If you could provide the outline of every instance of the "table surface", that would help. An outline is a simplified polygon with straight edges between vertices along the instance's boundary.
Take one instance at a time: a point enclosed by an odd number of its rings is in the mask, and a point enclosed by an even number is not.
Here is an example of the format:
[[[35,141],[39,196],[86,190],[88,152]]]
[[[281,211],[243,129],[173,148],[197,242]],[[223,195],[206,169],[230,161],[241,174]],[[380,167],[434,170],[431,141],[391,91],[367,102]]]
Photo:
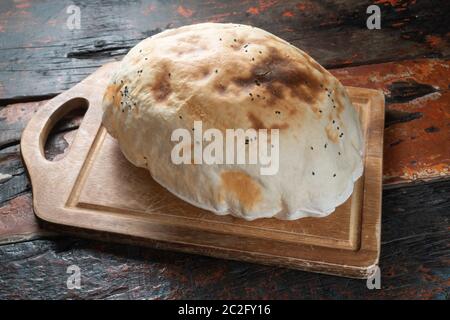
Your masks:
[[[0,299],[34,298],[189,299],[236,298],[260,299],[362,298],[449,299],[450,283],[449,215],[450,205],[450,31],[447,17],[450,7],[449,1],[384,0],[372,1],[341,0],[329,1],[278,1],[274,0],[226,1],[96,1],[4,0],[0,5]],[[31,186],[21,160],[20,149],[21,132],[31,117],[48,99],[73,86],[106,62],[118,60],[140,40],[169,28],[206,21],[250,24],[272,32],[306,51],[345,84],[382,90],[386,98],[386,116],[384,150],[382,239],[380,263],[381,273],[381,290],[368,290],[364,280],[355,280],[280,268],[165,251],[137,246],[111,243],[105,234],[104,241],[80,239],[51,231],[33,214]],[[45,152],[49,160],[63,157],[82,119],[82,112],[73,112],[56,125],[47,142]],[[381,29],[368,30],[366,8],[374,3],[381,9]],[[81,289],[67,289],[67,267],[77,265],[81,272]],[[72,3],[80,10],[80,29],[70,29],[67,22],[73,12]]]

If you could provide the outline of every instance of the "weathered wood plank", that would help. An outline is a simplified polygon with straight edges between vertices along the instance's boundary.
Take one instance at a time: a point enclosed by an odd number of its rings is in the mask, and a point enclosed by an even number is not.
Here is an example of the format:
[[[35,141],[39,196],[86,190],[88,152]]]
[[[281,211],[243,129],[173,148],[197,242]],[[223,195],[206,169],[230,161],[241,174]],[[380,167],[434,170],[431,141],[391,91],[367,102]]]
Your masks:
[[[32,116],[47,101],[40,101],[11,105],[0,109],[0,206],[7,201],[23,193],[26,193],[31,190],[31,186],[21,159],[20,151],[18,145],[20,141],[21,133]],[[61,120],[53,130],[49,138],[48,148],[46,148],[46,156],[50,159],[54,159],[67,148],[68,143],[64,137],[70,137],[70,132],[78,127],[85,110],[78,110],[69,114]]]
[[[31,190],[31,186],[25,171],[19,152],[15,152],[9,153],[0,156],[0,205],[13,198],[23,193]]]
[[[450,60],[436,60],[424,59],[345,68],[333,70],[331,72],[346,85],[366,87],[381,90],[385,93],[386,101],[386,120],[384,142],[384,185],[389,186],[423,180],[445,178],[450,176],[450,90],[449,86],[450,72]]]
[[[30,2],[24,0],[19,3],[10,0],[0,2],[0,105],[18,101],[42,99],[68,89],[91,73],[99,66],[112,59],[118,59],[140,40],[166,29],[187,24],[207,21],[244,23],[263,28],[287,40],[308,52],[326,67],[356,65],[424,57],[449,57],[450,50],[447,15],[450,9],[450,2],[444,0],[426,1],[404,0],[393,1],[379,0],[375,2],[381,7],[382,26],[381,30],[368,30],[366,26],[367,8],[373,1],[342,0],[328,1],[256,1],[223,1],[215,0],[193,1],[158,1],[154,0],[132,1],[117,0],[98,2],[85,2],[68,0],[58,1],[43,0]],[[70,30],[66,23],[69,15],[66,11],[70,4],[78,5],[81,10],[81,29]]]
[[[42,101],[14,104],[6,106],[0,109],[0,151],[7,147],[15,145],[19,143],[22,132],[28,122],[36,111],[49,100],[42,100]],[[60,121],[57,127],[55,127],[53,133],[57,133],[77,129],[84,113],[84,110],[77,110],[74,112],[69,114]]]
[[[449,299],[450,253],[448,245],[450,238],[448,231],[450,212],[450,180],[385,191],[383,209],[381,271],[381,290],[367,290],[365,281],[339,278],[285,269],[217,259],[134,246],[122,245],[70,238],[59,238],[52,241],[42,240],[0,246],[0,299],[41,298],[150,299],[172,299],[181,298],[210,299],[214,298],[273,299],[305,299],[322,298],[363,299],[401,298],[406,299]],[[71,264],[81,268],[81,290],[67,290],[67,268]]]
[[[41,228],[33,213],[32,202],[32,196],[30,190],[17,196],[0,207],[0,244],[12,243],[44,237],[54,234]]]
[[[5,243],[35,238],[49,233],[40,228],[34,214],[32,206],[31,186],[21,158],[19,145],[21,133],[27,123],[38,108],[45,104],[45,101],[9,105],[0,110],[0,243]],[[62,157],[70,144],[79,125],[85,110],[75,110],[64,117],[53,129],[49,136],[45,151],[46,158],[50,160],[57,160]]]

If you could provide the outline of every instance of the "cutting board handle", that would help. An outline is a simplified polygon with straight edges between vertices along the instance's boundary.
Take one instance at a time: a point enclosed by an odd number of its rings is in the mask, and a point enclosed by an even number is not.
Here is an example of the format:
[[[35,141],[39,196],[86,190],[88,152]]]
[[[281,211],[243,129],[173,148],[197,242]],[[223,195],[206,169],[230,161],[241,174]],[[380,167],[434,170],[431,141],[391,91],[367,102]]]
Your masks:
[[[49,169],[57,163],[46,159],[44,149],[49,133],[58,121],[63,117],[72,111],[81,107],[89,106],[88,100],[82,97],[68,97],[64,98],[59,96],[58,97],[50,101],[33,116],[23,133],[21,142],[22,154],[25,159],[29,159],[33,168],[40,169]]]
[[[106,65],[98,70],[92,75],[71,89],[63,93],[48,101],[46,105],[40,108],[30,121],[22,134],[21,143],[21,147],[22,155],[31,178],[44,183],[50,182],[49,175],[54,179],[65,179],[59,173],[64,171],[59,170],[63,165],[67,166],[67,162],[76,162],[77,159],[85,156],[86,149],[85,145],[91,143],[94,138],[89,132],[94,132],[100,125],[102,116],[101,103],[102,93],[105,89],[104,82],[112,65]],[[51,130],[60,119],[72,111],[80,108],[87,108],[86,112],[76,135],[67,153],[62,159],[55,161],[46,160],[44,150],[46,141]],[[90,121],[86,121],[89,117]]]

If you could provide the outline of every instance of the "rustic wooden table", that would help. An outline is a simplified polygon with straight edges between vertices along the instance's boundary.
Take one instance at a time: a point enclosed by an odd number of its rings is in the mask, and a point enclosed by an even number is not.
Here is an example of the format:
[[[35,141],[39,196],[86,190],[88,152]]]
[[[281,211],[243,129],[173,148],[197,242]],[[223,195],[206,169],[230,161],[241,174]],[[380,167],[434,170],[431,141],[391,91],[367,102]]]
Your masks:
[[[187,298],[277,298],[290,299],[313,298],[449,298],[450,276],[449,222],[450,210],[450,31],[448,23],[449,1],[384,0],[370,1],[278,1],[274,0],[246,1],[98,1],[4,0],[0,5],[0,299],[34,298],[137,298],[160,299]],[[140,40],[168,28],[204,21],[245,23],[264,28],[305,50],[347,85],[379,89],[385,93],[386,105],[381,270],[381,290],[367,290],[366,282],[280,268],[229,261],[127,245],[74,238],[51,232],[33,215],[31,187],[21,160],[19,143],[22,130],[33,114],[51,97],[73,86],[106,62],[119,59]],[[49,159],[63,157],[83,115],[75,112],[59,123],[47,141],[46,154]],[[381,29],[368,30],[366,7],[375,3],[381,10]],[[81,270],[81,289],[67,289],[67,267],[77,265]]]

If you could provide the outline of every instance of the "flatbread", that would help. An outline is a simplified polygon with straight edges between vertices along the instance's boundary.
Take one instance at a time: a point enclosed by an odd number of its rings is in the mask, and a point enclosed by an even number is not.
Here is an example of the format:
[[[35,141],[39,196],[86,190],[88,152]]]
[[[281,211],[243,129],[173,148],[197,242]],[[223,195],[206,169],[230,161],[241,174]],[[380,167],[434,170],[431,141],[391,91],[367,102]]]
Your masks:
[[[204,23],[167,30],[140,42],[124,57],[109,83],[103,99],[103,124],[109,133],[116,138],[125,157],[136,166],[146,168],[157,182],[174,194],[192,204],[221,215],[228,214],[250,220],[265,217],[273,217],[290,220],[308,216],[322,217],[331,213],[351,195],[354,183],[362,174],[363,140],[358,116],[342,84],[306,53],[270,33],[255,27],[235,24]],[[275,175],[262,175],[260,164],[174,164],[171,158],[172,149],[179,143],[170,140],[172,133],[179,128],[192,130],[194,121],[202,121],[203,131],[213,127],[224,133],[226,129],[279,129],[279,169]]]

